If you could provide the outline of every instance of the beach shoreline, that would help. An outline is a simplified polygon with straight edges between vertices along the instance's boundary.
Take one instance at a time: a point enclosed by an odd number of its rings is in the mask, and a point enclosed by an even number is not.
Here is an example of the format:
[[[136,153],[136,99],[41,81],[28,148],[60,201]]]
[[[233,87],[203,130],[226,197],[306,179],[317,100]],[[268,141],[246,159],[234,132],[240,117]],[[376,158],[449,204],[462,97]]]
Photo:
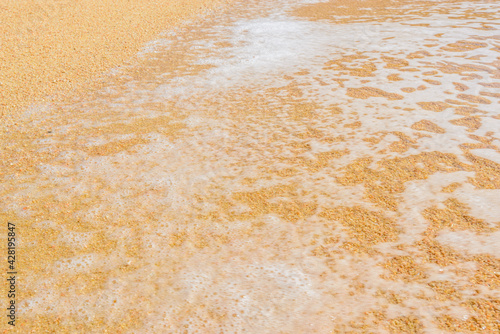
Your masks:
[[[155,38],[160,33],[210,11],[229,2],[225,0],[165,1],[93,1],[89,0],[73,1],[41,0],[32,1],[28,0],[16,1],[8,0],[2,4],[0,14],[0,32],[2,36],[0,40],[0,117],[5,125],[8,119],[16,118],[18,112],[33,103],[50,101],[59,93],[66,96],[95,86],[95,79],[112,68],[131,62],[146,42]]]
[[[185,20],[144,43],[140,51],[110,70],[102,71],[74,90],[63,89],[11,115],[12,123],[0,125],[0,216],[5,224],[0,252],[17,257],[9,263],[12,272],[0,287],[0,302],[15,304],[16,333],[354,333],[363,332],[392,333],[500,333],[500,220],[500,122],[499,5],[485,0],[431,0],[418,2],[381,0],[252,0],[235,2],[190,20]],[[0,331],[11,326],[5,320]]]

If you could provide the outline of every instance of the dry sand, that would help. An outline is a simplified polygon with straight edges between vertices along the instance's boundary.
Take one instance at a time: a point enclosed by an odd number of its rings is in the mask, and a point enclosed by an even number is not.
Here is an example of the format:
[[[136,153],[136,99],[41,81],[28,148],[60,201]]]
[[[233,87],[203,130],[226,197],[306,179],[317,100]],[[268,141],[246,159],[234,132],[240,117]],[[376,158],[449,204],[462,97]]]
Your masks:
[[[5,0],[0,6],[0,100],[1,116],[8,116],[14,110],[36,101],[47,99],[47,95],[63,90],[65,93],[79,87],[104,71],[122,64],[136,54],[145,42],[149,41],[159,33],[216,6],[228,2],[224,0],[178,0],[174,1],[162,0],[134,0]]]

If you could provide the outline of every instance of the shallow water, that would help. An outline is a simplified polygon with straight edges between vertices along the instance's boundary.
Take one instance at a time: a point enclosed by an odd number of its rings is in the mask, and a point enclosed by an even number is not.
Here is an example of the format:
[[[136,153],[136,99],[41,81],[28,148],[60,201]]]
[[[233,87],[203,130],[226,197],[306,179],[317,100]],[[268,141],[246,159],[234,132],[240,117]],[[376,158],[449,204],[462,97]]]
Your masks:
[[[251,1],[167,33],[145,47],[139,64],[113,72],[102,90],[77,102],[54,106],[32,106],[19,130],[30,134],[6,152],[0,210],[21,225],[20,329],[38,332],[209,333],[454,332],[497,332],[500,328],[498,238],[500,215],[500,138],[499,5],[490,1],[417,2],[373,14],[351,10],[351,16],[311,15],[323,9],[312,2]]]

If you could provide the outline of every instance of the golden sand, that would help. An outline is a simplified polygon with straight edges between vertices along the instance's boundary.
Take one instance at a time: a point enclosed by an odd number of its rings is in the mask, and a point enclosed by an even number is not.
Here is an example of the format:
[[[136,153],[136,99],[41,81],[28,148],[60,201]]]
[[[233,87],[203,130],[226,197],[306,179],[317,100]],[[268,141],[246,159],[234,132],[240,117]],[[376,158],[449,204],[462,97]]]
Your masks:
[[[142,46],[160,33],[227,1],[223,0],[180,0],[172,1],[134,0],[75,0],[5,0],[0,7],[0,116],[4,116],[14,110],[46,98],[50,95],[62,90],[67,93],[98,75],[131,59],[139,51]]]
[[[329,333],[364,332],[417,333],[432,331],[497,333],[500,328],[500,260],[490,253],[461,251],[455,244],[440,241],[441,233],[473,233],[475,238],[492,238],[500,229],[497,217],[490,218],[477,202],[500,190],[500,163],[479,156],[476,150],[500,152],[497,132],[480,130],[494,118],[489,111],[499,98],[486,88],[499,89],[498,68],[472,56],[466,64],[440,61],[434,52],[443,52],[452,59],[483,48],[486,43],[462,39],[453,43],[438,33],[418,51],[401,54],[400,47],[375,52],[358,50],[349,55],[322,56],[314,66],[288,69],[280,84],[240,79],[249,87],[209,88],[196,94],[196,81],[216,65],[198,62],[213,52],[227,62],[225,50],[237,44],[224,35],[213,38],[204,27],[223,23],[216,21],[185,28],[166,50],[142,60],[106,82],[107,92],[93,92],[79,104],[56,105],[47,118],[35,117],[4,135],[0,164],[3,204],[0,219],[17,222],[23,237],[19,267],[24,282],[18,298],[30,309],[19,320],[18,333],[169,332],[231,332],[238,328],[243,332]],[[292,12],[302,19],[340,23],[406,20],[405,15],[444,13],[462,1],[444,1],[444,8],[428,1],[417,1],[407,10],[410,1],[337,1],[302,6]],[[106,64],[102,58],[109,50],[103,47],[91,70],[80,63],[66,72],[67,78],[35,94],[26,88],[17,105],[88,80],[105,69],[122,63],[141,46],[123,30],[121,36],[128,50],[110,48]],[[155,6],[144,1],[128,14],[138,25],[157,28]],[[187,78],[187,96],[153,95],[171,81]],[[487,18],[495,14],[465,9],[456,14],[457,20],[482,31],[490,26],[467,23],[472,18]],[[62,69],[31,54],[22,59],[38,59],[47,70],[46,78],[57,78]],[[197,4],[190,7],[166,7],[177,19],[196,12]],[[444,137],[463,132],[450,148],[440,144]],[[332,103],[310,88],[327,87]],[[91,45],[105,45],[114,33],[108,32]],[[103,24],[117,24],[115,11]],[[141,32],[143,42],[157,32]],[[469,91],[479,81],[484,91]],[[412,29],[425,29],[429,24],[414,24]],[[200,42],[216,40],[216,48]],[[136,29],[122,22],[122,29]],[[438,95],[425,98],[432,89]]]

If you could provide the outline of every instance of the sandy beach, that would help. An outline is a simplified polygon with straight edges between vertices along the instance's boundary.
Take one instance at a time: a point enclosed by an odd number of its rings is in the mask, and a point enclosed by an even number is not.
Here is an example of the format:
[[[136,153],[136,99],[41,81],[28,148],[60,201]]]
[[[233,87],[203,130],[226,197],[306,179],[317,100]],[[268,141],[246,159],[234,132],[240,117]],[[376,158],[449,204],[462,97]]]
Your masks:
[[[49,101],[53,94],[61,93],[65,95],[75,90],[93,89],[93,80],[105,71],[132,61],[145,43],[152,40],[161,32],[229,2],[222,0],[131,1],[127,0],[110,1],[80,0],[76,1],[62,0],[5,0],[0,7],[0,90],[1,117],[10,117],[13,112],[36,101]]]
[[[21,53],[22,43],[10,37],[1,41],[3,118],[0,169],[0,217],[5,227],[0,252],[15,249],[16,259],[3,276],[16,278],[15,298],[8,297],[13,283],[0,285],[1,305],[16,304],[16,327],[3,318],[0,327],[4,333],[499,333],[500,321],[500,4],[485,0],[405,1],[234,0],[230,4],[212,1],[128,4],[124,2],[7,1],[1,21],[13,22],[5,36],[24,36],[32,51]],[[58,17],[32,12],[31,28],[20,18],[26,11],[24,6],[41,6]],[[15,246],[7,243],[8,231],[16,235]]]

